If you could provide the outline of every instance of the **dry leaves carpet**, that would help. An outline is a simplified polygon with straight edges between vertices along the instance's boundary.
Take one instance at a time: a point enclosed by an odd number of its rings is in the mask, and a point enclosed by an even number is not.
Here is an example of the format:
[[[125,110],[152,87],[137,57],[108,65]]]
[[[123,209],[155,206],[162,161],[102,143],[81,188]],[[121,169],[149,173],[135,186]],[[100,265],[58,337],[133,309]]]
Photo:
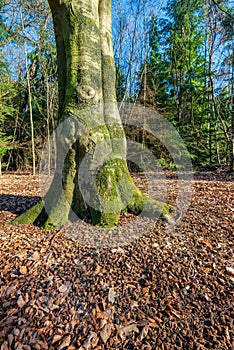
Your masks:
[[[104,249],[87,248],[55,231],[47,231],[31,225],[11,226],[8,221],[38,200],[38,179],[27,175],[6,174],[1,178],[0,213],[0,243],[1,247],[0,268],[0,350],[59,349],[97,349],[149,349],[206,349],[219,350],[234,349],[233,324],[233,287],[234,277],[233,254],[234,212],[234,178],[223,172],[217,173],[202,172],[195,174],[195,181],[191,206],[179,226],[168,232],[164,222],[158,221],[150,231],[136,241],[124,247]],[[167,183],[171,200],[173,201],[176,178],[168,173]]]

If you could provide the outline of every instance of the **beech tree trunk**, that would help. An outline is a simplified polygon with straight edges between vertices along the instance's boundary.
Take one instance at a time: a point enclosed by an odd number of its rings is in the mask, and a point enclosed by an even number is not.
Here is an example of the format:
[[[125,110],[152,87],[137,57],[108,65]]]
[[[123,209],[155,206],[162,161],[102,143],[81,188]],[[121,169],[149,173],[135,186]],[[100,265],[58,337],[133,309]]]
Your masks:
[[[118,222],[121,211],[126,210],[137,215],[147,207],[147,214],[152,215],[160,212],[164,218],[170,219],[170,209],[169,205],[155,200],[142,193],[135,185],[130,176],[126,161],[126,143],[125,136],[116,104],[115,81],[115,69],[112,45],[111,0],[48,0],[52,12],[57,51],[59,98],[59,105],[58,122],[68,128],[63,127],[57,141],[59,150],[69,148],[65,153],[65,161],[61,165],[61,154],[58,154],[57,166],[54,179],[48,192],[40,202],[14,220],[17,223],[38,223],[47,228],[58,227],[74,217],[74,213],[81,218],[90,218],[93,224],[105,227],[112,227]],[[81,164],[85,164],[82,171],[78,174]]]

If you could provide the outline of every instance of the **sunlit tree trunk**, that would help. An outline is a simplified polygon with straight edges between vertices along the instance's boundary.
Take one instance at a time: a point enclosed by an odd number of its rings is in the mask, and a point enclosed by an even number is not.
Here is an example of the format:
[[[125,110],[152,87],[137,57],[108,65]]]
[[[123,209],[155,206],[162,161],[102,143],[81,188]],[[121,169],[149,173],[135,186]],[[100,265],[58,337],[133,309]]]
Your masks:
[[[127,210],[138,215],[147,205],[151,214],[160,210],[165,218],[169,218],[169,205],[156,201],[141,193],[135,185],[130,176],[126,162],[126,140],[117,107],[115,89],[115,69],[112,46],[111,13],[111,0],[48,0],[52,12],[57,50],[59,97],[59,107],[58,122],[61,123],[70,118],[69,131],[67,135],[63,129],[58,141],[60,150],[67,141],[72,145],[69,149],[60,174],[57,170],[51,186],[45,198],[14,221],[20,223],[39,222],[47,228],[60,226],[70,218],[71,210],[80,217],[85,218],[90,217],[93,223],[105,227],[112,227],[118,222],[122,209]],[[95,205],[88,204],[80,187],[85,186],[86,177],[90,179],[96,172],[95,184],[89,183],[90,197],[94,186],[98,195],[93,200]],[[78,170],[82,161],[85,157],[88,159],[86,172],[84,178],[78,183]],[[97,171],[101,158],[105,159],[105,152],[100,152],[100,141],[104,144],[110,156]],[[79,130],[84,123],[88,131],[78,135],[80,139],[72,141],[74,134],[73,126]],[[51,203],[50,210],[44,208],[45,201]],[[95,113],[94,117],[89,114],[90,107]],[[57,169],[61,167],[58,159]]]
[[[232,51],[232,65],[230,69],[231,69],[231,84],[230,95],[231,107],[230,105],[231,113],[231,128],[230,147],[230,172],[233,172],[234,170],[234,46],[233,44]]]
[[[32,162],[32,168],[33,174],[35,177],[36,173],[36,158],[35,149],[34,130],[33,110],[32,107],[32,100],[31,85],[29,72],[27,52],[26,42],[25,40],[24,45],[25,62],[26,74],[27,85],[28,95],[28,107],[30,119],[31,137],[31,142]],[[24,24],[22,12],[22,8],[20,14],[21,16],[22,30],[24,34]]]

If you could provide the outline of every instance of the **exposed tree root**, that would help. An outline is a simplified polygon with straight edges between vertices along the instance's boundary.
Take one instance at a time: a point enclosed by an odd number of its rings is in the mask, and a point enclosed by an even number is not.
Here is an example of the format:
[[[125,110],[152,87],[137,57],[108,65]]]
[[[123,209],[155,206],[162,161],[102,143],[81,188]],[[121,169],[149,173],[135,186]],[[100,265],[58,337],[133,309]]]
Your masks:
[[[93,205],[87,206],[86,213],[86,217],[91,218],[92,224],[107,228],[113,227],[118,223],[121,212],[125,211],[137,215],[142,214],[149,217],[160,217],[168,222],[172,222],[171,212],[173,208],[166,203],[156,200],[141,192],[134,183],[129,173],[126,162],[120,159],[115,159],[105,164],[98,173],[96,179],[96,191],[98,195],[93,201]],[[67,196],[66,188],[69,189],[66,185],[64,190],[60,184],[58,176],[54,181],[44,199],[13,220],[12,223],[27,224],[32,223],[42,226],[47,229],[56,228],[61,226],[72,217],[71,213],[72,201],[71,196]],[[77,215],[84,218],[84,210],[82,207],[82,213],[79,213],[79,203],[72,203]],[[78,191],[73,184],[74,193]]]

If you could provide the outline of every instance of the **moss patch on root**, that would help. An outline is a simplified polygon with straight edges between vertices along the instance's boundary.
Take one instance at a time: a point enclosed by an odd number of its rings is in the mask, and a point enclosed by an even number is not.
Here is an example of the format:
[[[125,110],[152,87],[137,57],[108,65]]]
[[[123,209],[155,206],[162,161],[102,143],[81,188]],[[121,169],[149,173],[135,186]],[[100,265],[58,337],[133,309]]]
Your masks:
[[[115,226],[119,220],[121,212],[126,211],[135,215],[138,215],[143,212],[145,216],[152,217],[158,217],[160,216],[165,220],[172,222],[171,215],[172,208],[169,204],[158,201],[144,194],[137,188],[130,175],[125,160],[117,158],[106,163],[100,170],[97,177],[97,191],[101,199],[101,202],[104,203],[102,212],[93,210],[91,211],[93,224],[108,228]]]
[[[40,201],[30,208],[25,212],[18,216],[9,223],[13,224],[29,224],[34,223],[43,210],[44,204],[43,200],[40,200]]]

